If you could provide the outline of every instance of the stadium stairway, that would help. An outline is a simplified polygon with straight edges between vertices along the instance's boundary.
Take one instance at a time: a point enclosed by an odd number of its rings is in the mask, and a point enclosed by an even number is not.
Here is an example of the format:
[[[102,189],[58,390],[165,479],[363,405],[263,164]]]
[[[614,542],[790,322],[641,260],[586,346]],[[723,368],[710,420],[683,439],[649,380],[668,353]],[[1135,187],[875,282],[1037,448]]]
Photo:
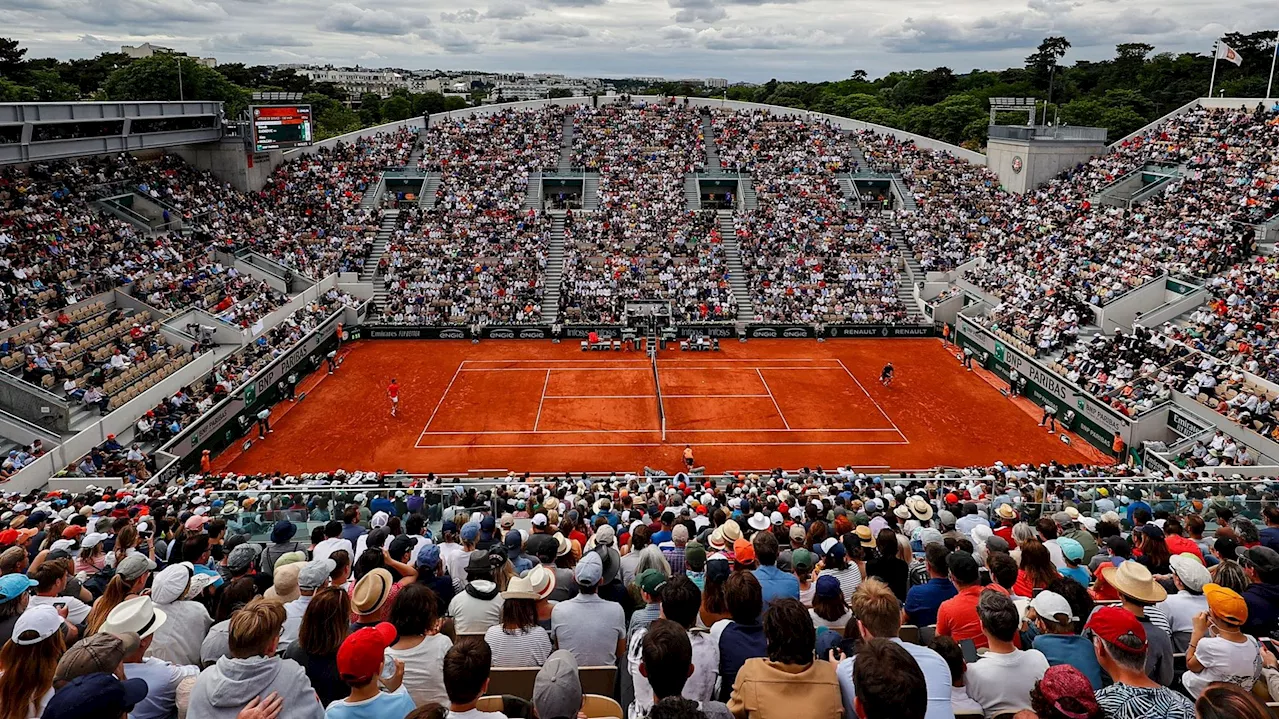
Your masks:
[[[433,172],[428,174],[426,179],[422,187],[419,199],[419,207],[426,209],[434,208],[437,199],[436,194],[441,182],[441,175],[437,172]]]
[[[753,178],[750,174],[740,175],[740,184],[742,195],[743,209],[748,210],[755,210],[757,206],[757,198],[753,184]]]
[[[914,213],[918,211],[918,206],[912,193],[898,173],[892,173],[891,181],[901,202],[901,206],[899,209],[910,213]]]
[[[732,211],[722,210],[717,212],[719,230],[725,252],[725,259],[729,282],[738,305],[737,314],[739,322],[749,321],[755,316],[754,307],[742,260],[740,246],[735,231]]]
[[[696,211],[701,208],[698,181],[696,175],[685,175],[685,195],[687,203],[687,209],[691,211]]]
[[[359,276],[360,282],[369,282],[374,280],[377,267],[380,260],[385,253],[391,237],[395,229],[399,213],[397,209],[385,210],[382,215],[380,227],[375,237],[373,250],[363,266]]]
[[[557,319],[564,265],[564,231],[565,221],[563,212],[555,212],[552,217],[552,226],[550,243],[547,255],[547,263],[544,273],[544,295],[541,306],[542,322],[547,323],[554,323]]]
[[[900,252],[904,263],[904,271],[901,275],[897,287],[897,295],[912,316],[918,315],[919,306],[913,295],[913,287],[918,282],[924,282],[925,274],[922,267],[900,229],[894,227],[891,233],[892,240]]]
[[[849,170],[851,173],[870,169],[867,161],[856,141],[856,138],[851,138],[851,148],[850,157],[853,166]]]
[[[702,115],[702,127],[705,149],[705,169],[709,171],[717,171],[722,167],[718,153],[718,147],[715,137],[715,133],[713,128],[710,113]]]
[[[582,206],[584,211],[595,211],[599,205],[599,175],[596,173],[588,173],[584,175],[583,188],[583,195]]]
[[[385,189],[385,182],[380,175],[377,182],[369,186],[362,197],[360,205],[361,209],[367,209],[376,207]]]
[[[846,174],[837,175],[837,177],[842,194],[848,203],[855,207],[860,206],[860,200],[854,183],[851,176]]]
[[[410,168],[416,168],[424,153],[425,145],[424,145],[426,133],[425,128],[420,131],[414,148],[405,165]]]
[[[542,205],[542,173],[539,171],[532,171],[529,175],[525,198],[522,206],[524,210],[533,209],[541,209]]]
[[[571,172],[573,168],[572,164],[574,131],[573,114],[571,113],[566,116],[562,130],[561,149],[557,167],[557,171],[561,173]]]

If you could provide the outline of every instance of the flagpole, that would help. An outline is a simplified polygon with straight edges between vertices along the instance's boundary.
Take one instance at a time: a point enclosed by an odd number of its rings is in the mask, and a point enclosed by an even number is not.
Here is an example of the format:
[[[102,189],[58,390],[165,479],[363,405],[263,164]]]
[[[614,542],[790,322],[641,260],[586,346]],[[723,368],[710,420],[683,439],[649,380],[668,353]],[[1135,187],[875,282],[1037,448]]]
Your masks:
[[[1216,66],[1218,59],[1218,42],[1215,41],[1213,49],[1213,64],[1211,74],[1211,78],[1208,93],[1208,97],[1212,98],[1213,97],[1212,93],[1214,84],[1216,77]]]
[[[1270,100],[1272,83],[1274,79],[1277,62],[1280,61],[1280,36],[1278,36],[1276,46],[1273,52],[1273,60],[1269,69],[1269,77],[1265,97],[1265,99]]]

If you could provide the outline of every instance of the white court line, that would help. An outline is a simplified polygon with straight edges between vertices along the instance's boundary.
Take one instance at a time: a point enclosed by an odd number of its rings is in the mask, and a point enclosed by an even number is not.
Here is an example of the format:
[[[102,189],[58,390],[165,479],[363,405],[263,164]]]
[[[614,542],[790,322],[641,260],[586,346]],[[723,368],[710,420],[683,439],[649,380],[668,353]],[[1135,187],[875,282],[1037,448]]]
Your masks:
[[[540,400],[535,420],[533,431],[537,433],[539,425],[542,408],[547,394],[545,394],[549,381],[551,370],[548,368],[540,396]]]
[[[767,392],[769,397],[773,403],[777,412],[784,423],[784,427],[788,430],[790,430],[789,424],[787,422],[777,403],[762,374],[760,368],[756,368],[757,375],[758,375]]]
[[[678,395],[672,394],[665,394],[663,398],[765,398],[770,396],[766,394],[709,394],[705,395],[691,394],[682,394]]]
[[[554,396],[550,395],[545,395],[545,399],[623,399],[634,398],[638,399],[645,398],[651,398],[652,395],[644,395],[558,395]]]
[[[418,439],[418,443],[425,434],[444,401],[459,373],[463,370],[464,361],[459,364],[447,387],[442,394],[431,414],[428,421]]]
[[[662,447],[664,443],[573,443],[571,444],[502,444],[480,445],[419,445],[415,449],[479,449],[502,448],[547,449],[574,447]],[[727,442],[723,443],[699,443],[699,446],[851,446],[874,445],[906,445],[910,442],[777,442],[769,443],[747,442]]]
[[[485,363],[544,363],[565,362],[569,363],[580,362],[601,361],[597,358],[575,359],[561,359],[550,358],[546,359],[487,359],[467,360],[463,362],[472,364]],[[719,362],[796,362],[836,361],[831,358],[795,358],[739,359],[724,358],[715,360]],[[659,357],[658,362],[681,362],[686,360]],[[640,362],[648,365],[648,360],[626,359],[620,359],[616,362]]]
[[[851,379],[855,382],[884,418],[891,424],[893,428],[902,438],[905,442],[909,443],[909,441],[894,422],[884,411],[876,400],[870,396],[866,389],[841,360],[837,359],[837,361]]]
[[[512,435],[535,434],[543,435],[554,434],[616,434],[659,433],[659,429],[643,428],[642,429],[576,430],[521,430],[451,431],[431,431],[424,434],[434,436],[461,435]],[[667,433],[760,433],[767,432],[816,433],[871,432],[894,432],[889,428],[847,428],[831,429],[821,428],[817,429],[805,428],[786,429],[772,428],[694,429],[669,429]]]
[[[745,367],[722,367],[708,366],[706,367],[668,366],[661,369],[665,372],[670,371],[691,370],[712,371],[716,370],[731,371],[750,371],[754,369],[785,370],[814,371],[839,371],[839,367],[789,366],[770,366],[761,368]]]
[[[481,372],[485,373],[496,372],[525,372],[548,371],[622,371],[633,372],[642,371],[647,367],[646,366],[628,367],[586,368],[570,367],[554,367],[550,368],[544,367],[500,368],[470,368],[461,370],[467,372]]]

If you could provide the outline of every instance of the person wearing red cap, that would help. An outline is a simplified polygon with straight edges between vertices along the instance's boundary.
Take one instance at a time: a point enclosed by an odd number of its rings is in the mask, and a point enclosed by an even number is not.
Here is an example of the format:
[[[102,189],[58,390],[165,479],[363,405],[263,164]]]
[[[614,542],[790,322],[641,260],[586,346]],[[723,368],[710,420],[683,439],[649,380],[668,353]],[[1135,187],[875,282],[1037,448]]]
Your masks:
[[[1146,669],[1147,639],[1146,630],[1136,616],[1124,608],[1115,606],[1104,606],[1097,609],[1086,623],[1085,631],[1092,636],[1095,654],[1101,667],[1113,679],[1113,684],[1094,692],[1098,703],[1108,717],[1124,717],[1128,719],[1196,719],[1194,704],[1183,695],[1159,684],[1149,678]]]
[[[393,672],[387,677],[384,666],[388,660],[383,653],[396,641],[397,633],[393,624],[384,622],[374,626],[362,628],[348,636],[339,649],[336,657],[338,672],[351,689],[349,697],[331,703],[325,713],[326,719],[402,719],[415,709],[415,703],[403,686],[404,663],[398,659],[388,659],[394,666]],[[380,684],[388,691],[381,691]]]

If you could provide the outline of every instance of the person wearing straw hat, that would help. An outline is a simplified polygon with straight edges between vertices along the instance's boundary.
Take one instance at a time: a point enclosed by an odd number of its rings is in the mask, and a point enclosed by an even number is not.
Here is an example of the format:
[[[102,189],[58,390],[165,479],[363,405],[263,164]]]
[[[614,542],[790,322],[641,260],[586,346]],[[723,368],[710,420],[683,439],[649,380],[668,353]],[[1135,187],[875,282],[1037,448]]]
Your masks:
[[[537,605],[541,596],[535,589],[531,580],[526,577],[515,576],[510,579],[507,590],[502,592],[501,624],[489,627],[485,632],[485,640],[492,650],[492,667],[514,667],[539,666],[546,662],[552,651],[552,645],[547,631],[539,625]],[[547,576],[545,572],[539,571],[540,576]]]
[[[1187,671],[1182,675],[1183,686],[1192,697],[1198,697],[1212,682],[1224,682],[1238,685],[1250,691],[1261,674],[1261,661],[1258,640],[1243,633],[1242,628],[1248,617],[1248,608],[1242,596],[1228,588],[1210,583],[1203,586],[1203,591],[1209,610],[1197,614],[1193,621],[1194,626],[1186,652]]]
[[[1121,601],[1122,608],[1134,615],[1143,627],[1147,646],[1146,657],[1148,676],[1163,686],[1171,686],[1174,676],[1173,649],[1165,618],[1152,607],[1168,598],[1166,590],[1155,581],[1147,567],[1131,560],[1115,565],[1103,565],[1099,571],[1099,577],[1115,590]],[[1160,619],[1158,624],[1154,622],[1154,618]]]
[[[143,679],[148,685],[147,698],[130,714],[135,719],[162,719],[175,715],[179,684],[190,681],[200,673],[199,667],[194,665],[178,665],[147,655],[156,632],[168,622],[168,616],[147,596],[139,596],[120,603],[108,615],[98,632],[119,635],[133,634],[139,636],[139,643],[134,651],[125,656],[122,661],[125,676],[130,679]]]

